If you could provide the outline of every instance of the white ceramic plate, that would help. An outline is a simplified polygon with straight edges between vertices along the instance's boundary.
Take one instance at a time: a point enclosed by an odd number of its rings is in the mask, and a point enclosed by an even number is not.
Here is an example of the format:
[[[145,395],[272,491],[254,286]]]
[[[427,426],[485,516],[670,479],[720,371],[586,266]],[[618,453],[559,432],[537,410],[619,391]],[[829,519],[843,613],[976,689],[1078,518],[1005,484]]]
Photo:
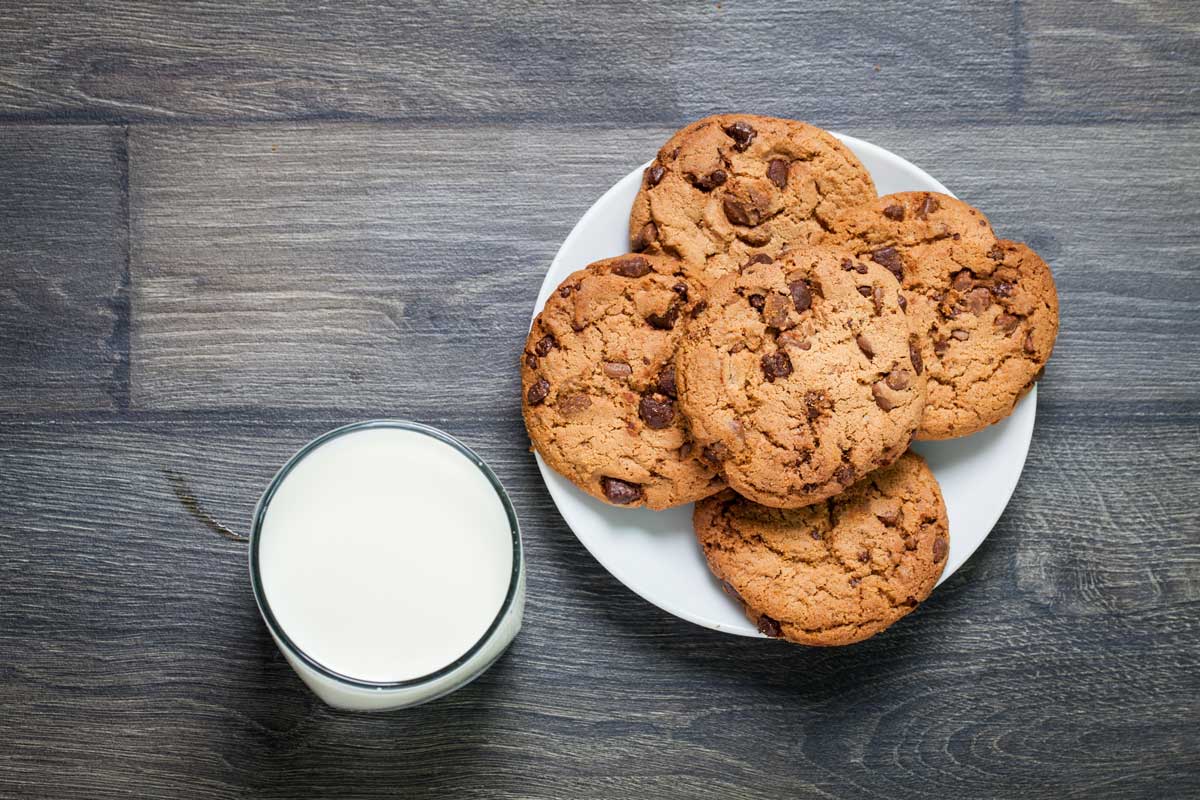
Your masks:
[[[537,459],[548,490],[563,518],[586,548],[615,577],[640,596],[673,615],[712,629],[745,636],[761,636],[736,603],[724,594],[708,570],[691,528],[692,505],[659,512],[615,508],[588,496]],[[926,458],[939,482],[947,505],[950,525],[950,552],[940,583],[954,573],[981,544],[1003,512],[1022,472],[1032,435],[1036,405],[1036,386],[1006,420],[970,437],[942,442],[917,443],[914,448]],[[594,261],[628,252],[628,215],[646,164],[632,171],[604,194],[578,222],[558,252],[546,276],[534,310],[535,317],[549,295],[568,274]],[[950,193],[944,186],[915,165],[872,143],[835,133],[856,154],[872,176],[880,195],[900,191],[926,190]]]

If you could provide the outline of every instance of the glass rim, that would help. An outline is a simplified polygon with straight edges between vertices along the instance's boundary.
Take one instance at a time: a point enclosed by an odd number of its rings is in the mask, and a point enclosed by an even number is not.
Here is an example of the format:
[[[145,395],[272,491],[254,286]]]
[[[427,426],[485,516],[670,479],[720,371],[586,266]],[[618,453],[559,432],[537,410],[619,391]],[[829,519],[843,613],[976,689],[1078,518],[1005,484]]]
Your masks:
[[[520,583],[523,551],[517,517],[512,503],[499,479],[483,459],[464,443],[438,428],[408,420],[390,419],[373,419],[347,424],[333,429],[309,441],[291,456],[273,477],[257,504],[250,535],[249,556],[250,577],[256,603],[268,628],[282,646],[323,677],[356,688],[378,690],[413,688],[429,684],[452,673],[473,658],[494,635],[511,609]],[[397,681],[371,681],[346,675],[326,666],[299,647],[286,633],[272,611],[262,584],[259,551],[262,525],[271,500],[283,481],[304,458],[329,441],[354,432],[377,428],[405,430],[426,435],[452,447],[476,466],[492,486],[501,502],[508,520],[512,541],[512,568],[507,592],[494,619],[477,641],[464,653],[452,662],[434,671],[418,677]]]

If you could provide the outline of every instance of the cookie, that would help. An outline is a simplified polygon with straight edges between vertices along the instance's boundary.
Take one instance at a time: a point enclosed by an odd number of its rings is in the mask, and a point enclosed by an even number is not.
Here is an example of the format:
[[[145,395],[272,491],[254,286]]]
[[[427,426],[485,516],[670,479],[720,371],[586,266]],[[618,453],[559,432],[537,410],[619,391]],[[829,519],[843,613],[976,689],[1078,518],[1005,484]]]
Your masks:
[[[771,509],[727,491],[698,503],[693,514],[695,531],[712,572],[764,634],[807,645],[842,645],[860,641],[888,628],[928,597],[945,566],[949,547],[947,514],[938,484],[923,459],[910,451],[890,466],[872,473],[843,493],[822,503],[800,509]]]
[[[1054,281],[1048,266],[1027,245],[997,239],[983,213],[948,195],[921,192],[888,195],[837,220],[825,241],[847,243],[861,258],[885,265],[900,280],[909,311],[922,338],[922,356],[929,378],[929,395],[918,439],[942,439],[963,436],[980,430],[1006,417],[1039,377],[1051,353],[1058,330],[1058,304]]]
[[[683,329],[683,320],[698,303],[696,289],[683,275],[680,263],[667,257],[633,255],[596,262],[568,277],[550,297],[531,327],[522,359],[523,415],[532,444],[548,465],[594,497],[615,505],[660,509],[691,502],[720,490],[724,485],[714,470],[696,459],[683,417],[677,410],[672,356]]]
[[[802,247],[773,259],[761,254],[717,282],[688,326],[675,358],[680,404],[704,459],[720,470],[732,489],[764,505],[791,509],[817,502],[843,490],[864,474],[892,462],[908,448],[925,408],[926,380],[894,277],[879,263],[854,259],[836,248]]]
[[[775,256],[789,242],[808,242],[822,232],[826,223],[849,208],[872,201],[877,195],[871,177],[851,151],[828,132],[803,122],[750,115],[719,115],[702,119],[678,131],[664,146],[644,173],[641,188],[634,202],[630,222],[631,248],[636,252],[672,254],[685,262],[689,276],[707,286],[757,252]]]

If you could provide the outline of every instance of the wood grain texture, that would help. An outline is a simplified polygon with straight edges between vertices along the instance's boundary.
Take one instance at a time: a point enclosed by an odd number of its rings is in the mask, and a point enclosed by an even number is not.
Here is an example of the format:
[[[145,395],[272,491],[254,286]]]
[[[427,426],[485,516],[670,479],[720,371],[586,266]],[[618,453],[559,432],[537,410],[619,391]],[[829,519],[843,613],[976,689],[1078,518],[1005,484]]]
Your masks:
[[[1162,120],[1195,119],[1200,97],[1200,13],[1193,3],[1158,0],[1114,3],[1076,0],[1050,3],[1017,3],[1021,34],[1016,51],[1023,87],[1019,105],[1028,115],[1072,122],[1157,119]]]
[[[128,403],[128,307],[126,173],[124,130],[98,127],[0,127],[0,348],[0,411],[118,408]]]
[[[453,413],[437,420],[479,450],[509,487],[523,523],[530,574],[526,628],[498,667],[460,694],[404,714],[369,716],[331,712],[308,695],[278,655],[257,616],[246,580],[245,547],[216,535],[179,505],[164,470],[179,471],[216,518],[244,530],[257,492],[278,464],[303,441],[342,420],[326,415],[242,422],[144,418],[123,423],[12,423],[0,426],[0,471],[15,487],[0,510],[2,682],[7,745],[0,753],[0,789],[21,797],[120,796],[133,774],[142,797],[306,796],[629,797],[938,797],[1029,796],[1138,796],[1153,787],[1174,797],[1199,792],[1200,638],[1197,531],[1200,509],[1190,492],[1200,471],[1200,427],[1193,409],[1120,419],[1046,404],[1025,475],[1005,517],[977,555],[918,612],[891,631],[856,648],[821,650],[723,636],[676,621],[622,588],[570,537],[542,489],[515,415],[498,423]]]
[[[483,126],[464,129],[417,125],[308,123],[269,126],[139,128],[131,133],[134,306],[131,404],[144,409],[267,407],[385,408],[424,393],[490,414],[498,387],[515,387],[514,369],[540,281],[559,244],[589,204],[628,170],[651,156],[669,133],[665,129]],[[1200,376],[1200,324],[1190,312],[1200,303],[1200,189],[1181,164],[1200,163],[1200,127],[1189,125],[1153,129],[1122,125],[1105,128],[1021,128],[982,126],[930,135],[896,127],[853,130],[915,160],[989,215],[1002,235],[1028,241],[1050,262],[1064,297],[1062,331],[1045,383],[1049,398],[1127,402],[1193,399]]]
[[[501,798],[1174,798],[1200,795],[1200,243],[1197,9],[1188,3],[875,3],[537,4],[230,3],[34,3],[5,7],[0,27],[0,798],[460,797]],[[1060,342],[1039,391],[1038,421],[1025,472],[1007,511],[982,549],[916,613],[882,636],[848,649],[806,649],[719,635],[678,621],[625,590],[584,551],[555,511],[535,468],[520,421],[515,360],[545,266],[584,209],[685,121],[724,108],[800,117],[878,142],[920,164],[990,216],[1001,234],[1031,242],[1052,264],[1064,305]],[[530,576],[526,626],[510,651],[474,685],[404,714],[335,713],[308,694],[273,646],[252,603],[244,545],[219,535],[180,502],[176,474],[217,522],[244,533],[258,495],[277,466],[306,439],[345,422],[375,416],[409,416],[450,430],[480,452],[507,485],[523,524]]]
[[[174,6],[122,0],[88,8],[37,0],[10,10],[0,36],[0,114],[9,119],[136,121],[318,117],[438,120],[496,120],[664,123],[675,125],[731,106],[839,124],[883,116],[913,121],[1006,118],[1019,91],[1014,53],[1016,12],[1007,4],[981,4],[968,15],[956,2],[937,2],[915,13],[910,3],[889,0],[854,9],[845,3],[781,5],[770,1],[668,4],[550,2],[342,3],[320,6],[290,2],[241,3],[222,0]]]
[[[1200,24],[1192,4],[1166,1],[1106,2],[963,4],[947,0],[915,7],[907,2],[782,4],[766,1],[686,4],[469,2],[313,5],[282,1],[248,4],[217,0],[181,6],[123,0],[92,7],[36,0],[9,10],[0,37],[0,119],[74,121],[254,120],[322,117],[367,119],[576,121],[679,124],[717,110],[741,109],[804,118],[834,126],[859,125],[881,118],[919,127],[975,121],[1017,124],[1195,118]]]

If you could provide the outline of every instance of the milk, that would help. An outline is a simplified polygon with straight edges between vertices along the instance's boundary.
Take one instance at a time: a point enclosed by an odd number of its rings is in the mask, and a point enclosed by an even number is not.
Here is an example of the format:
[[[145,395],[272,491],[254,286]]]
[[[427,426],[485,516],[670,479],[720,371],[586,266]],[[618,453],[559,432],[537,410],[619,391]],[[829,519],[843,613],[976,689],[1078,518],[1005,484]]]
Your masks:
[[[262,613],[283,653],[303,680],[328,703],[342,708],[381,709],[413,705],[453,690],[477,676],[502,652],[519,629],[524,598],[524,572],[518,535],[503,491],[471,452],[439,432],[409,423],[374,422],[339,429],[309,445],[283,468],[259,505],[251,550],[252,576]]]

